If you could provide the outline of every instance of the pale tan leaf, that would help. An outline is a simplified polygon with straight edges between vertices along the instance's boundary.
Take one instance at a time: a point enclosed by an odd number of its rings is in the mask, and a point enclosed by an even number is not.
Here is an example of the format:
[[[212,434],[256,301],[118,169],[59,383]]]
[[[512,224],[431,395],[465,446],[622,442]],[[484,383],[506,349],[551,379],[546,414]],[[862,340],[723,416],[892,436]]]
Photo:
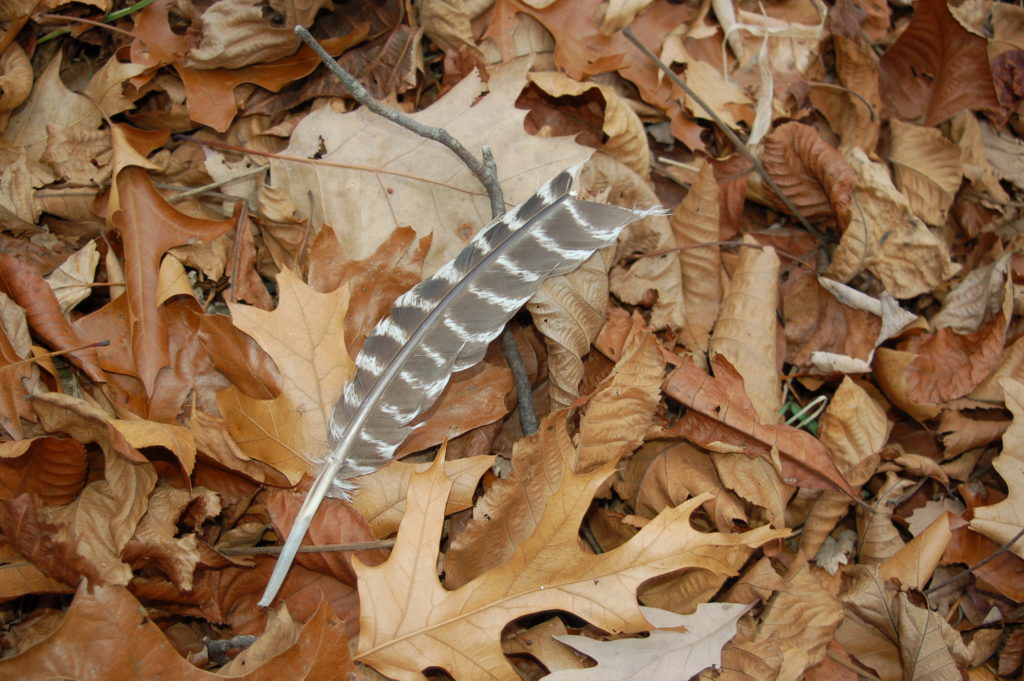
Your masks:
[[[768,522],[775,527],[786,527],[784,513],[787,502],[795,489],[784,482],[777,471],[767,459],[761,457],[752,459],[744,453],[713,452],[711,456],[723,484],[741,497],[763,509]]]
[[[758,638],[777,637],[783,657],[783,662],[777,678],[781,680],[792,681],[799,679],[806,669],[819,663],[825,657],[825,649],[843,618],[843,609],[837,596],[826,583],[826,579],[819,570],[807,565],[791,579],[789,588],[775,594],[762,617]]]
[[[636,16],[650,5],[653,0],[605,0],[599,8],[595,19],[601,33],[608,36],[612,35],[631,23]]]
[[[602,130],[607,139],[599,149],[622,163],[641,176],[647,177],[650,167],[650,153],[643,124],[638,115],[624,98],[613,88],[593,82],[580,83],[559,72],[533,72],[528,75],[528,80],[553,97],[570,96],[579,96],[593,89],[598,90],[605,103],[605,107]]]
[[[718,318],[723,295],[721,279],[722,269],[718,246],[712,243],[719,241],[719,189],[711,166],[704,161],[686,196],[674,210],[670,222],[675,238],[681,270],[685,304],[685,321],[681,336],[682,344],[692,352],[705,354],[712,330]],[[700,244],[713,244],[703,247],[694,247]]]
[[[0,113],[0,133],[6,127],[10,113],[19,107],[28,97],[32,89],[33,81],[33,73],[32,66],[23,48],[16,41],[12,41],[0,57]]]
[[[578,528],[594,494],[614,468],[612,463],[585,475],[575,474],[562,462],[560,484],[530,537],[506,560],[455,591],[446,590],[437,579],[435,560],[449,484],[438,461],[429,472],[414,476],[409,489],[408,510],[402,522],[396,544],[387,562],[374,568],[357,565],[361,603],[360,636],[356,658],[401,681],[420,679],[423,668],[440,667],[456,678],[509,680],[520,678],[503,656],[498,635],[509,620],[543,610],[566,610],[610,632],[642,631],[648,627],[636,601],[636,589],[644,580],[685,567],[714,569],[714,547],[754,546],[785,533],[762,527],[742,535],[702,534],[689,527],[689,515],[704,499],[697,498],[675,509],[666,510],[621,547],[597,556],[579,549]]]
[[[368,522],[374,535],[379,538],[388,537],[396,531],[405,511],[408,484],[414,472],[422,472],[429,468],[429,463],[408,464],[395,461],[369,475],[358,478],[358,486],[353,494],[352,504]],[[445,462],[445,473],[451,479],[453,487],[444,512],[448,515],[471,507],[479,478],[494,462],[495,456],[476,456]]]
[[[475,43],[473,31],[471,25],[471,17],[467,11],[463,0],[425,0],[418,5],[418,20],[426,35],[443,49],[448,50],[456,50],[461,46],[466,45],[475,49]]]
[[[274,0],[264,3],[253,0],[218,0],[201,13],[197,23],[195,44],[187,51],[186,63],[189,67],[198,69],[235,68],[284,58],[295,52],[300,40],[294,32],[295,25],[310,26],[319,9],[332,6],[328,0]]]
[[[894,118],[889,121],[892,134],[892,147],[889,158],[894,167],[894,178],[896,186],[907,196],[913,213],[929,224],[940,225],[945,223],[948,210],[959,187],[963,176],[960,149],[945,139],[937,128],[915,126]]]
[[[701,681],[773,681],[777,679],[782,667],[783,659],[777,632],[763,637],[758,637],[756,621],[748,617],[740,620],[737,634],[730,643],[726,645],[722,652],[722,668],[716,672],[706,671],[700,675]]]
[[[861,467],[866,460],[879,452],[886,443],[891,427],[884,410],[870,394],[847,376],[839,386],[821,419],[820,438],[832,455],[838,466],[852,486],[857,487],[865,483],[872,473],[870,469],[855,477],[851,477],[851,472]]]
[[[163,447],[172,453],[177,459],[186,477],[190,476],[194,469],[196,454],[196,449],[194,436],[191,430],[185,427],[140,419],[132,420],[117,419],[110,421],[125,438],[129,445],[137,449],[156,446]]]
[[[91,185],[109,181],[111,174],[111,136],[109,130],[96,130],[80,127],[64,127],[47,125],[47,144],[39,160],[51,166],[59,177],[74,185]],[[54,199],[58,197],[47,197],[46,203],[48,208],[57,210],[59,205]],[[69,208],[69,204],[65,203],[61,214],[76,215]],[[81,192],[81,187],[75,187],[75,191]]]
[[[687,85],[731,128],[738,129],[741,122],[748,126],[753,123],[754,115],[753,102],[744,90],[734,80],[727,78],[713,65],[690,54],[684,42],[685,36],[672,34],[663,42],[660,58],[668,64],[676,63],[685,65]],[[709,118],[705,109],[697,104],[677,87],[673,85],[673,91],[678,94],[688,112],[696,118]],[[659,79],[665,77],[659,73]]]
[[[93,282],[97,265],[99,261],[99,255],[95,241],[91,240],[70,256],[55,270],[46,277],[47,282],[53,290],[62,312],[67,313],[92,293],[92,288],[88,285]]]
[[[454,154],[438,150],[436,143],[401,128],[364,108],[342,115],[325,106],[307,115],[297,126],[284,153],[349,166],[339,167],[272,161],[272,185],[276,192],[291,196],[297,217],[317,225],[327,223],[335,229],[341,246],[350,258],[361,259],[371,254],[397,227],[411,225],[419,235],[434,234],[430,252],[425,261],[425,276],[456,255],[479,227],[492,221],[489,203],[477,180]],[[435,104],[411,116],[420,123],[446,128],[471,150],[488,144],[494,153],[506,201],[513,205],[531,196],[551,176],[588,158],[593,153],[570,138],[535,138],[525,134],[522,123],[526,113],[513,105],[526,81],[527,63],[519,60],[491,70],[486,95],[479,75],[468,75]],[[352,169],[353,165],[377,170]]]
[[[1011,254],[1007,253],[990,263],[971,270],[944,299],[942,308],[930,321],[933,328],[949,327],[961,334],[970,334],[979,330],[985,322],[1001,312],[1005,314],[1008,320],[1013,300],[1012,286],[1008,286],[1007,277]]]
[[[834,33],[831,38],[835,51],[835,71],[840,84],[849,91],[823,85],[812,84],[810,95],[811,102],[826,118],[841,140],[840,150],[845,152],[849,148],[858,147],[871,153],[877,144],[881,122],[881,103],[877,59],[874,54],[849,37]]]
[[[570,274],[549,278],[526,305],[538,330],[545,336],[549,377],[548,393],[553,411],[567,407],[579,397],[579,387],[584,374],[583,357],[589,350],[605,321],[605,311],[608,301],[608,272],[613,256],[612,249],[604,249],[595,253]]]
[[[749,605],[730,603],[702,603],[692,615],[681,615],[670,611],[653,608],[642,608],[643,616],[655,627],[647,638],[628,638],[602,642],[585,636],[562,635],[556,636],[557,640],[576,649],[597,661],[597,666],[584,669],[558,671],[545,677],[551,681],[606,681],[645,680],[655,678],[690,678],[706,668],[720,666],[722,657],[722,648],[735,634],[738,619],[749,609]]]
[[[881,563],[903,548],[904,543],[892,521],[893,514],[895,510],[895,503],[906,489],[912,485],[912,481],[902,478],[890,472],[887,476],[884,484],[877,494],[873,504],[874,513],[858,508],[858,517],[860,552],[860,562],[868,565]]]
[[[871,161],[861,149],[851,149],[845,155],[857,178],[851,206],[851,219],[833,256],[828,275],[846,283],[859,272],[868,271],[879,277],[886,290],[898,299],[909,298],[932,290],[959,271],[960,266],[952,262],[946,245],[911,213],[907,200],[894,187],[884,166]]]
[[[516,633],[503,641],[503,648],[507,654],[527,654],[532,656],[544,665],[547,670],[552,673],[565,669],[580,669],[585,661],[584,656],[574,651],[556,640],[556,636],[569,634],[564,624],[558,617],[553,617],[528,629]]]
[[[282,393],[273,400],[252,400],[232,386],[218,394],[218,402],[235,439],[249,456],[266,462],[285,473],[293,483],[324,455],[332,412],[345,383],[355,370],[344,344],[344,319],[348,304],[348,291],[346,286],[327,294],[318,293],[307,287],[292,271],[284,270],[278,275],[279,299],[277,308],[270,313],[255,307],[231,304],[234,325],[253,337],[275,361],[282,376]]]
[[[110,117],[135,107],[134,101],[124,95],[124,86],[130,85],[129,81],[144,72],[147,68],[144,64],[140,64],[129,61],[123,61],[115,54],[110,57],[90,78],[83,92],[102,113],[106,117]]]
[[[878,566],[878,574],[882,580],[895,579],[905,589],[924,589],[935,570],[939,565],[952,538],[949,513],[943,513],[925,530],[916,536],[902,548]]]
[[[767,425],[779,423],[782,398],[776,351],[779,261],[774,249],[742,248],[738,265],[726,290],[722,303],[720,316],[710,341],[710,354],[723,355],[736,369],[740,375],[760,422]]]
[[[1003,436],[1003,449],[1001,454],[995,458],[992,465],[1003,479],[1008,488],[1008,496],[997,504],[974,508],[974,517],[970,522],[970,528],[998,542],[1006,544],[1019,532],[1024,523],[1024,459],[1021,439],[1024,434],[1024,385],[1012,379],[1007,378],[1000,381],[1005,397],[1007,407],[1013,415],[1013,422]],[[1017,555],[1024,558],[1024,541],[1018,541],[1010,548]]]

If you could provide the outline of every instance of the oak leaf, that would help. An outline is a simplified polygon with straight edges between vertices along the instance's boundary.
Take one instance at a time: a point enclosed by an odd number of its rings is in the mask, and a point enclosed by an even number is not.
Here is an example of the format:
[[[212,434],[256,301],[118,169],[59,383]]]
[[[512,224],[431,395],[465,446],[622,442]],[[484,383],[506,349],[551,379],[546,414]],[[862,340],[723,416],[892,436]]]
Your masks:
[[[510,681],[520,678],[501,653],[500,632],[514,618],[550,609],[570,612],[610,632],[634,632],[649,629],[636,600],[636,589],[647,579],[685,568],[723,569],[716,554],[735,546],[755,546],[788,533],[763,527],[741,534],[699,533],[689,525],[689,516],[704,500],[701,496],[661,513],[625,544],[605,554],[590,554],[579,548],[578,529],[597,489],[615,468],[609,463],[587,474],[575,474],[562,462],[561,481],[534,530],[507,560],[454,591],[446,590],[436,575],[436,554],[441,535],[444,510],[451,486],[439,458],[429,472],[415,475],[410,484],[407,510],[389,560],[373,568],[355,562],[362,608],[356,658],[401,681],[420,679],[423,668],[441,667],[457,679],[498,679]]]
[[[640,608],[646,618],[655,628],[647,638],[630,638],[602,641],[583,636],[569,635],[557,635],[555,639],[593,658],[598,663],[595,667],[563,670],[544,677],[546,681],[620,681],[659,678],[689,679],[706,668],[721,666],[722,648],[735,634],[737,621],[749,609],[748,605],[733,603],[702,603],[693,614],[683,615],[669,611],[646,607]]]

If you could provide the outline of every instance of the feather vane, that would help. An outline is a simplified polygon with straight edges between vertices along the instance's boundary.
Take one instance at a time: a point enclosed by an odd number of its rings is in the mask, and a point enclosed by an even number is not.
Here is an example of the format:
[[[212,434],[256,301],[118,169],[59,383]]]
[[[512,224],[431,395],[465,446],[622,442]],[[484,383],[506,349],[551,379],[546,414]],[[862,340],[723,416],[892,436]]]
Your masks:
[[[530,299],[548,277],[572,271],[596,250],[614,243],[625,225],[661,210],[635,210],[580,200],[571,191],[573,171],[564,171],[548,182],[530,198],[480,231],[458,256],[396,300],[389,316],[378,323],[355,360],[356,372],[335,409],[329,451],[294,522],[260,603],[264,608],[275,598],[313,516],[325,495],[345,497],[353,487],[352,478],[373,472],[385,464],[417,425],[416,419],[431,406],[446,386],[452,374],[477,364],[511,317]]]

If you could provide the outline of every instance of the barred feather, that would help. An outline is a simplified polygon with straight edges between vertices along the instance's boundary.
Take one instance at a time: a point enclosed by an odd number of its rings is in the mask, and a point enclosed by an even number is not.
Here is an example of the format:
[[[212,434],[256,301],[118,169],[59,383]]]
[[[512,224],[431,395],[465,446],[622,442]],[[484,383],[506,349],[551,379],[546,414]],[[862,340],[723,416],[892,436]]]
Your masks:
[[[454,372],[473,366],[482,359],[490,342],[499,335],[507,321],[531,298],[547,277],[572,271],[596,250],[614,243],[625,225],[658,211],[639,211],[579,200],[571,193],[572,171],[565,171],[546,183],[535,195],[483,229],[456,258],[397,299],[390,315],[375,327],[355,360],[356,372],[336,407],[331,434],[332,446],[292,527],[260,604],[267,607],[276,595],[313,516],[324,496],[344,496],[353,487],[349,479],[372,472],[385,464],[416,426],[416,418],[432,406]]]

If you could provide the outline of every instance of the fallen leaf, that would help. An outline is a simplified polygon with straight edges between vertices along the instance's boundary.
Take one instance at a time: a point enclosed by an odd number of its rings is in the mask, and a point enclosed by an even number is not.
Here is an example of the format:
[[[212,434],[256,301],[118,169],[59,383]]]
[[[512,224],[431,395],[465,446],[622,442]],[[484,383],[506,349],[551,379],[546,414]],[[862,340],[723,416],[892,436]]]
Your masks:
[[[702,603],[693,615],[682,615],[669,611],[652,608],[640,608],[645,618],[655,627],[647,638],[627,638],[608,641],[601,641],[582,636],[564,635],[555,636],[556,640],[572,647],[597,661],[597,666],[584,669],[558,671],[543,678],[552,681],[613,681],[633,679],[669,678],[691,678],[707,667],[718,667],[721,663],[721,648],[736,634],[736,622],[750,606],[736,603]],[[676,628],[686,628],[684,633]]]
[[[560,485],[531,534],[508,559],[457,590],[446,590],[436,576],[435,558],[444,508],[450,487],[439,459],[428,473],[415,475],[409,486],[408,508],[399,530],[397,542],[388,561],[374,568],[356,564],[361,600],[365,607],[360,619],[360,636],[356,657],[395,679],[417,679],[422,669],[441,666],[457,678],[515,679],[519,677],[505,659],[498,641],[501,628],[516,617],[544,610],[566,610],[610,632],[645,630],[648,626],[635,600],[636,587],[651,577],[685,567],[714,567],[712,547],[757,545],[786,533],[762,527],[741,535],[699,534],[688,525],[690,513],[704,500],[698,497],[677,508],[666,510],[623,546],[601,555],[586,554],[578,548],[577,530],[594,492],[613,470],[608,464],[586,475],[573,474],[563,462]]]
[[[44,641],[13,657],[0,661],[0,674],[29,681],[72,677],[81,681],[118,681],[171,675],[184,681],[214,681],[225,677],[194,667],[176,651],[139,602],[121,587],[84,585],[79,590],[66,616],[54,633]],[[329,619],[325,607],[321,605],[309,622],[304,625],[293,643],[262,665],[241,676],[231,677],[246,681],[269,681],[285,675],[289,678],[316,681],[340,678],[346,669],[354,673],[343,628],[337,621]],[[91,655],[82,655],[83,645],[87,645]]]
[[[945,224],[948,211],[963,177],[960,148],[945,139],[939,129],[917,126],[894,119],[890,121],[893,145],[888,158],[894,168],[894,180],[897,188],[907,196],[912,211],[926,223],[939,226]]]

